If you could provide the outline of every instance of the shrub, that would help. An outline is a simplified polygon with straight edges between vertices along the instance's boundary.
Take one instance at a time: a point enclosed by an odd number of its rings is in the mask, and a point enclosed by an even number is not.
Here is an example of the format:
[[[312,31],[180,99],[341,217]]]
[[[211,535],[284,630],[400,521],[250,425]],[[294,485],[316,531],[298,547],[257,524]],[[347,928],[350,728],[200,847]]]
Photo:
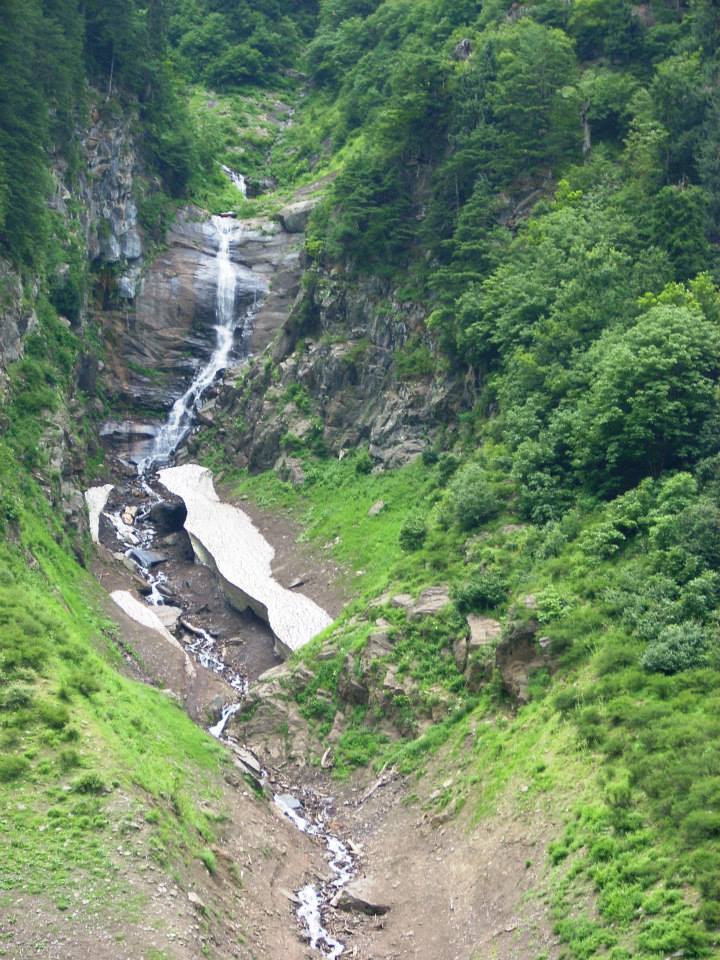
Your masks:
[[[355,462],[355,472],[359,475],[369,475],[373,468],[373,461],[368,450],[364,449],[358,453]]]
[[[448,486],[447,503],[451,519],[455,521],[461,529],[468,531],[474,529],[497,513],[499,505],[497,498],[484,470],[478,464],[468,464],[460,470]]]
[[[84,696],[89,697],[98,692],[101,688],[101,683],[95,674],[89,668],[85,668],[74,671],[71,676],[69,682],[70,686]]]
[[[30,687],[19,685],[13,685],[0,692],[0,710],[14,711],[31,706],[33,701],[33,691]]]
[[[421,379],[431,376],[434,370],[434,363],[432,355],[427,346],[421,343],[408,344],[395,354],[396,370],[398,380],[408,380]]]
[[[78,779],[73,786],[73,791],[77,793],[86,794],[100,794],[106,791],[106,786],[103,780],[97,773],[89,772]]]
[[[6,757],[0,757],[0,782],[9,782],[17,779],[23,775],[29,764],[26,758],[21,756],[8,756]]]
[[[451,591],[452,598],[457,608],[461,613],[465,613],[490,609],[496,607],[506,599],[507,589],[506,584],[499,575],[491,572],[478,574],[474,579],[454,585]]]
[[[423,545],[427,536],[427,525],[424,517],[419,514],[412,514],[407,517],[402,526],[399,533],[399,542],[402,549],[408,552],[419,550]]]
[[[699,624],[690,621],[680,624],[671,624],[662,629],[657,639],[648,645],[642,659],[642,666],[650,672],[671,674],[703,665],[707,659],[707,639],[704,631]]]
[[[53,729],[59,730],[66,726],[70,719],[68,711],[63,705],[49,701],[42,701],[38,706],[38,716],[45,725]]]
[[[78,752],[74,749],[69,749],[61,750],[58,757],[58,761],[60,766],[63,771],[68,771],[81,766],[81,758]]]
[[[439,485],[444,487],[458,470],[460,463],[458,457],[451,453],[443,453],[438,460],[438,481]]]

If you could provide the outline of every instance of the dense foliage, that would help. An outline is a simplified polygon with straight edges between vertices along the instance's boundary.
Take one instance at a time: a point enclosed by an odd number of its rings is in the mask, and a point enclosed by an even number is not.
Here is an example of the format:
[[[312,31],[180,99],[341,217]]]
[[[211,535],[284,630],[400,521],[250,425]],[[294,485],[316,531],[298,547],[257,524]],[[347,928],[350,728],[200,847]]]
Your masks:
[[[294,66],[304,41],[313,29],[317,3],[304,0],[262,0],[254,2],[237,0],[176,0],[170,22],[170,34],[186,75],[195,80],[220,89],[234,88],[249,83],[282,82],[282,72]]]
[[[561,517],[579,487],[608,496],[667,469],[687,467],[718,450],[718,300],[714,283],[717,260],[718,54],[707,38],[717,35],[720,13],[708,0],[683,3],[656,2],[639,9],[622,0],[609,4],[539,0],[508,12],[505,4],[398,3],[369,4],[321,4],[319,27],[307,57],[311,76],[328,105],[325,134],[349,155],[326,207],[316,219],[311,250],[320,263],[342,259],[353,274],[380,274],[401,288],[401,297],[431,304],[428,329],[456,369],[472,372],[478,393],[478,410],[496,407],[500,414],[481,429],[504,447],[524,517],[542,521]]]
[[[9,0],[0,7],[0,252],[20,264],[41,264],[53,230],[46,202],[51,193],[50,162],[54,153],[63,155],[71,171],[78,172],[77,127],[87,123],[88,82],[111,108],[116,101],[139,112],[147,162],[161,177],[168,194],[182,197],[207,160],[200,140],[192,124],[179,80],[168,59],[167,25],[168,5],[164,0],[141,3],[136,0],[91,0],[80,5],[74,0]]]

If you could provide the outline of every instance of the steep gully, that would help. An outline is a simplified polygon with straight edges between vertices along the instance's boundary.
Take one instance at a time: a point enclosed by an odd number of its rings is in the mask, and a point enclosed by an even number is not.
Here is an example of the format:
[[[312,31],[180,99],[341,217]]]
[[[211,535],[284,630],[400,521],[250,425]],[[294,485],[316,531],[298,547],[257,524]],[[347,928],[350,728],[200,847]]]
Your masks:
[[[189,539],[195,559],[212,570],[224,596],[237,611],[248,608],[270,627],[278,653],[288,654],[303,645],[331,622],[330,616],[309,598],[281,586],[272,576],[273,549],[243,512],[218,500],[209,471],[195,464],[174,465],[177,451],[195,425],[197,412],[207,392],[221,373],[250,353],[253,319],[267,287],[262,277],[244,277],[244,288],[252,288],[252,298],[239,313],[236,302],[238,268],[231,258],[231,246],[242,232],[242,225],[229,217],[215,216],[212,221],[217,236],[216,342],[209,359],[198,367],[190,385],[174,403],[168,417],[154,437],[149,452],[137,460],[136,471],[126,470],[125,482],[94,487],[85,493],[93,539],[104,543],[136,574],[144,602],[127,590],[113,590],[112,599],[132,619],[162,636],[165,641],[184,650],[187,671],[194,671],[193,662],[225,681],[235,697],[219,705],[216,722],[208,728],[211,734],[233,746],[264,788],[278,779],[270,776],[251,752],[239,746],[228,733],[228,723],[241,707],[251,683],[246,669],[229,659],[213,625],[192,623],[182,610],[186,605],[172,578],[163,570],[170,557],[159,548],[181,544],[178,517]],[[326,828],[332,802],[307,795],[303,804],[289,787],[272,797],[282,815],[301,832],[323,841],[333,879],[308,884],[296,892],[297,918],[311,947],[332,960],[343,953],[346,947],[324,927],[323,917],[326,906],[352,878],[357,868],[350,847]],[[166,520],[174,515],[174,532],[161,539],[157,519]],[[169,511],[164,509],[170,493],[175,498]],[[238,189],[245,187],[238,174]]]

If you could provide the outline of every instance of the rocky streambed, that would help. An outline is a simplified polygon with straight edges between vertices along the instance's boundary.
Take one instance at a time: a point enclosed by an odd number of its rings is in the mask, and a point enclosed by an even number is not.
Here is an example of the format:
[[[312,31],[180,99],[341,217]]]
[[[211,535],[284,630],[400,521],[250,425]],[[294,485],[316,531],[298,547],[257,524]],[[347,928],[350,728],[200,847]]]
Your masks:
[[[332,960],[345,952],[345,944],[330,932],[323,917],[330,905],[336,906],[340,895],[357,870],[353,844],[340,838],[329,825],[334,813],[333,798],[293,784],[265,768],[254,752],[235,740],[228,724],[240,708],[253,680],[278,662],[276,629],[284,635],[283,652],[310,640],[331,618],[309,598],[281,587],[271,576],[272,549],[242,510],[219,502],[207,471],[194,465],[190,468],[167,468],[158,475],[141,476],[116,485],[107,484],[86,492],[92,525],[100,544],[129,577],[128,588],[112,590],[111,599],[133,620],[157,634],[159,641],[184,652],[187,672],[208,671],[223,682],[223,692],[206,705],[209,733],[228,744],[241,771],[255,782],[294,828],[324,844],[331,877],[311,880],[293,894],[297,921],[311,948]],[[209,527],[207,535],[198,517],[192,525],[192,499],[189,509],[173,484],[173,470],[180,470],[183,481],[203,479],[195,491],[219,512],[200,515]],[[223,534],[216,556],[209,551],[218,546],[212,532]],[[242,585],[231,583],[234,575]]]
[[[233,262],[232,245],[248,231],[226,218],[215,217],[211,223],[216,235],[214,326],[215,341],[205,360],[195,364],[191,381],[174,399],[166,422],[145,429],[129,420],[124,436],[137,440],[123,451],[125,457],[109,456],[110,481],[85,493],[93,538],[104,551],[111,598],[127,617],[155,637],[161,661],[165,655],[183,658],[184,688],[188,712],[233,749],[238,767],[270,797],[282,816],[301,832],[324,842],[332,876],[327,880],[309,882],[294,894],[297,919],[311,947],[329,958],[338,958],[346,948],[323,924],[324,910],[354,876],[356,860],[349,846],[327,826],[333,800],[291,787],[263,768],[256,756],[229,736],[229,722],[242,705],[252,680],[304,645],[331,623],[332,617],[308,596],[279,584],[272,573],[273,549],[243,510],[219,500],[209,470],[195,464],[174,465],[176,453],[195,426],[207,394],[226,368],[248,353],[254,323],[268,286],[248,269]]]

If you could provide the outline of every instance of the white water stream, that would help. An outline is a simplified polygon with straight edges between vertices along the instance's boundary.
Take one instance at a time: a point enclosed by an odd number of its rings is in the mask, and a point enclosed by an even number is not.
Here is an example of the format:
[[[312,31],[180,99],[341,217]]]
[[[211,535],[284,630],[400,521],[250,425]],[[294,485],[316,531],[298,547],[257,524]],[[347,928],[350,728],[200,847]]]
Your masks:
[[[195,465],[162,470],[160,478],[166,488],[182,497],[189,511],[186,526],[196,552],[210,561],[224,586],[248,596],[266,617],[280,643],[289,651],[304,645],[332,621],[327,613],[303,595],[285,589],[273,579],[271,564],[274,551],[244,512],[218,501],[209,471]],[[151,503],[162,499],[149,482],[150,472],[158,465],[171,465],[175,452],[192,427],[204,393],[231,360],[237,323],[235,306],[238,272],[230,257],[232,237],[242,228],[230,217],[212,217],[218,240],[217,259],[216,344],[212,354],[183,395],[176,400],[167,420],[155,438],[151,454],[138,465],[139,483]],[[311,947],[329,960],[337,960],[346,949],[324,926],[322,913],[336,892],[347,884],[355,872],[355,862],[347,846],[325,826],[326,806],[312,818],[293,795],[283,793],[272,798],[283,814],[299,831],[323,841],[333,878],[323,883],[309,883],[297,892],[297,916]],[[140,564],[137,551],[152,551],[156,531],[145,519],[147,512],[128,518],[124,510],[105,510],[112,485],[107,485],[86,491],[92,538],[99,543],[101,514],[110,523],[120,544],[151,588],[144,604],[127,591],[116,591],[110,596],[132,619],[162,635],[170,644],[181,646],[153,610],[166,603],[159,586],[167,579],[151,560]],[[224,705],[219,720],[209,728],[210,735],[223,740],[228,722],[241,708],[248,691],[248,679],[226,664],[218,641],[209,631],[181,620],[183,650],[206,669],[223,677],[240,699]],[[257,292],[265,292],[258,278],[253,305],[245,313],[243,331],[247,338],[257,306]],[[245,197],[245,178],[228,168],[222,168]]]
[[[227,368],[233,351],[237,325],[236,308],[236,296],[238,271],[230,256],[230,246],[233,235],[240,232],[241,228],[231,217],[213,216],[212,221],[217,232],[218,246],[216,259],[217,277],[216,314],[216,344],[212,354],[182,396],[175,401],[168,419],[154,439],[150,455],[139,462],[138,471],[141,476],[148,473],[156,464],[167,464],[193,425],[197,409],[204,394],[220,372]],[[258,307],[258,295],[266,289],[256,277],[258,284],[254,291],[254,301],[244,317],[243,333],[249,336],[253,319]]]
[[[241,174],[224,164],[221,167],[222,171],[227,175],[233,184],[239,191],[243,197],[247,197],[247,185],[246,178]]]
[[[297,892],[298,903],[297,916],[305,929],[311,948],[319,951],[329,960],[336,960],[345,950],[345,945],[333,937],[323,924],[322,911],[333,895],[349,883],[355,872],[354,858],[345,844],[337,837],[326,830],[322,814],[314,823],[300,813],[302,807],[298,800],[290,794],[274,795],[274,802],[290,822],[301,832],[323,839],[326,847],[327,859],[334,877],[324,884],[308,884]]]

